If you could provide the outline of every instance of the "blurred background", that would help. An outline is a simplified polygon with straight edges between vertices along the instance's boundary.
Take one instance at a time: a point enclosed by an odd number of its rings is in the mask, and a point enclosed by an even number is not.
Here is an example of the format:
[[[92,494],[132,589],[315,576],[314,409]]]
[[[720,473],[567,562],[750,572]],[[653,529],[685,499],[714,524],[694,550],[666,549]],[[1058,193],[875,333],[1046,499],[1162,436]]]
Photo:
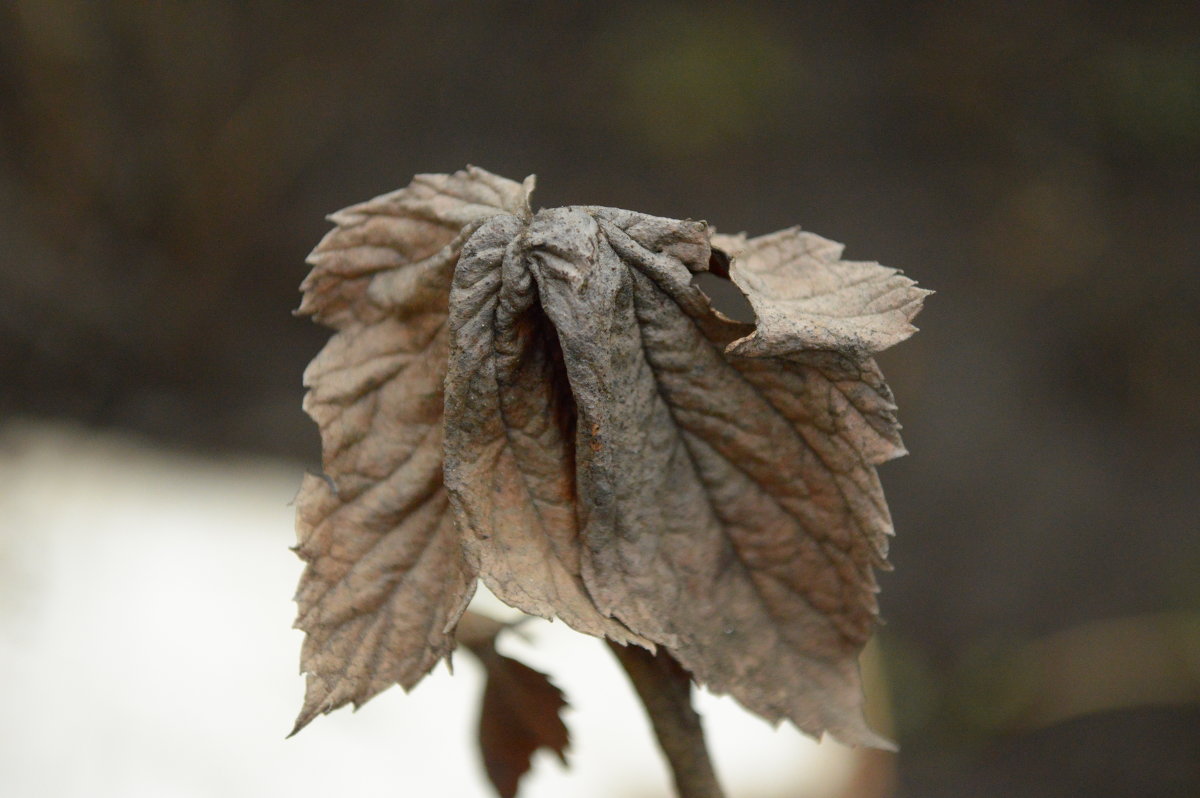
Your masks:
[[[709,727],[733,796],[1200,796],[1200,4],[1127,2],[766,4],[501,2],[453,3],[13,0],[0,6],[0,687],[0,777],[20,795],[229,795],[353,788],[353,795],[485,795],[468,738],[479,678],[466,656],[453,682],[439,675],[407,697],[393,690],[353,717],[343,710],[283,744],[302,690],[288,598],[301,565],[291,554],[291,500],[303,471],[319,463],[316,428],[300,411],[300,374],[328,333],[292,315],[307,253],[328,228],[325,213],[407,184],[413,174],[478,165],[515,180],[537,172],[536,205],[601,204],[710,221],[726,232],[764,233],[795,224],[848,244],[848,257],[894,265],[937,292],[917,321],[923,332],[879,359],[898,397],[910,456],[881,469],[897,528],[870,694],[903,753],[857,760],[745,722],[729,704],[713,701]],[[577,731],[573,776],[539,760],[535,794],[667,794],[644,724],[632,702],[607,732]],[[587,729],[588,665],[557,670],[545,650],[577,644],[558,640],[523,653],[551,672],[580,708],[568,722]],[[824,781],[798,772],[821,759],[842,769]],[[610,782],[636,754],[651,775]],[[424,772],[465,781],[418,788],[405,780]]]

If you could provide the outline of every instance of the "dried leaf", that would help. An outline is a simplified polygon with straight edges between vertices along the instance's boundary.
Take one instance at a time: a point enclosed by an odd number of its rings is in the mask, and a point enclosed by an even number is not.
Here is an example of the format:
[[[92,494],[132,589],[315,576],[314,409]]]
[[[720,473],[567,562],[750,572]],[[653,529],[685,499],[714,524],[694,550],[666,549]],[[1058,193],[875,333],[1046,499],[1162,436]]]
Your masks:
[[[332,215],[336,226],[314,250],[300,310],[339,331],[305,371],[305,408],[321,428],[325,478],[307,476],[297,497],[297,552],[308,563],[295,596],[300,608],[296,626],[307,633],[300,664],[307,677],[307,695],[295,729],[350,701],[357,706],[395,682],[409,689],[453,648],[452,628],[475,590],[475,574],[466,562],[442,481],[442,411],[448,347],[446,323],[449,286],[463,242],[489,215],[526,212],[530,181],[523,186],[474,168],[454,175],[420,175],[408,187]]]
[[[853,353],[800,351],[788,358],[750,359],[726,350],[751,330],[719,317],[690,278],[709,262],[704,227],[621,212],[566,210],[544,211],[530,223],[531,263],[543,305],[558,332],[578,413],[577,486],[586,543],[584,578],[599,607],[637,632],[668,647],[702,684],[737,697],[744,705],[770,720],[789,718],[809,734],[829,730],[847,743],[884,744],[864,724],[856,659],[877,615],[872,565],[883,561],[891,527],[873,465],[903,452],[896,432],[891,399],[872,362],[855,360]],[[673,235],[692,245],[690,261],[643,246],[627,230],[654,246]]]
[[[875,353],[901,342],[917,330],[911,323],[930,291],[914,288],[915,282],[895,270],[875,263],[840,260],[844,246],[795,227],[747,241],[744,236],[719,238],[735,261],[729,272],[733,281],[749,298],[757,319],[755,333],[735,343],[732,352],[746,356],[784,355],[805,350],[834,350],[855,353]]]
[[[529,212],[518,186],[503,180],[505,193],[446,224],[436,250],[412,240],[374,246],[421,254],[396,263],[386,252],[371,250],[382,270],[316,268],[309,292],[330,310],[321,317],[341,330],[311,369],[362,375],[312,383],[340,398],[311,409],[326,436],[326,468],[340,492],[321,499],[346,515],[336,541],[301,549],[311,562],[305,580],[347,597],[331,626],[302,589],[301,624],[309,633],[306,667],[324,690],[312,712],[371,696],[391,678],[408,686],[448,650],[447,637],[477,572],[499,597],[519,608],[616,641],[665,646],[698,680],[771,720],[787,718],[814,736],[828,730],[845,742],[886,746],[863,722],[857,657],[877,618],[873,567],[884,566],[891,524],[874,465],[903,453],[892,398],[870,354],[907,337],[925,293],[892,269],[840,260],[840,247],[795,229],[759,238],[716,236],[705,225],[592,206]],[[712,264],[728,271],[758,313],[758,327],[733,322],[714,311],[692,277]],[[457,537],[439,503],[422,517],[439,521],[437,536],[407,530],[426,506],[445,497],[428,469],[441,445],[439,376],[445,375],[445,482],[457,521]],[[364,622],[397,631],[362,665],[361,648],[327,649],[341,628]],[[405,556],[364,568],[358,562],[380,534],[392,535]],[[397,352],[424,365],[402,381],[388,364]],[[302,528],[317,529],[326,517],[301,505]],[[475,185],[486,172],[443,178]],[[359,598],[387,595],[364,613]],[[305,496],[320,496],[320,480],[306,483]],[[422,546],[438,554],[415,560]]]
[[[486,584],[500,599],[528,613],[548,618],[559,617],[580,631],[625,642],[649,643],[597,610],[582,581],[575,497],[574,406],[554,331],[538,304],[533,278],[510,243],[519,235],[523,221],[500,215],[481,227],[465,247],[450,296],[451,353],[446,396],[446,480],[463,524],[464,542]]]
[[[530,768],[533,754],[542,747],[551,750],[566,764],[565,751],[569,743],[569,733],[559,713],[568,706],[561,691],[551,683],[545,674],[497,652],[494,645],[494,637],[503,626],[494,625],[490,634],[483,634],[480,623],[471,623],[473,629],[465,635],[460,632],[459,638],[481,662],[487,672],[478,732],[480,748],[487,775],[502,798],[514,798],[519,780]]]

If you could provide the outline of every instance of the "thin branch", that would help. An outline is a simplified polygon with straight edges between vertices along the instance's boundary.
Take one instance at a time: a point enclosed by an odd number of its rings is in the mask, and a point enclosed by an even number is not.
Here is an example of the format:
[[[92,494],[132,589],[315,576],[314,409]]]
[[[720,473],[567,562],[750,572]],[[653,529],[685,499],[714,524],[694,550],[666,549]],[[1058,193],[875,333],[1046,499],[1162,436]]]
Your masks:
[[[708,752],[700,719],[691,704],[690,675],[661,646],[655,655],[636,645],[623,646],[609,641],[609,645],[630,679],[648,714],[660,746],[671,767],[678,798],[725,798],[717,779]]]

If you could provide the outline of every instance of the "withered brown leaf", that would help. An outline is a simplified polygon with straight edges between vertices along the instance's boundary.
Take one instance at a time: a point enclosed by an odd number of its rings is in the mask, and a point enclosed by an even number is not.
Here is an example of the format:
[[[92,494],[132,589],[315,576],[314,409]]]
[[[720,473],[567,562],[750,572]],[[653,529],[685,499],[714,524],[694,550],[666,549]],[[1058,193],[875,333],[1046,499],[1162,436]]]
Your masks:
[[[545,748],[555,753],[565,765],[565,752],[569,742],[568,730],[559,713],[568,705],[559,689],[552,684],[546,675],[518,661],[500,654],[495,647],[495,636],[504,625],[467,612],[459,629],[458,638],[479,660],[485,669],[486,679],[478,729],[480,749],[487,775],[501,798],[514,798],[520,778],[530,769],[532,757],[537,750]]]
[[[578,630],[624,643],[666,647],[695,679],[770,720],[790,719],[804,731],[857,744],[888,745],[863,722],[857,658],[877,619],[873,567],[884,567],[891,522],[874,466],[903,453],[891,395],[870,355],[907,337],[926,291],[879,264],[840,261],[840,246],[795,229],[757,238],[717,236],[704,224],[587,205],[530,212],[524,187],[475,169],[449,176],[421,176],[408,188],[332,217],[338,226],[316,250],[302,310],[340,330],[307,372],[309,411],[321,426],[328,482],[311,476],[300,493],[300,553],[309,561],[298,597],[310,691],[299,723],[349,701],[362,702],[393,681],[409,687],[451,648],[449,634],[479,576],[503,601],[534,615],[560,618]],[[757,328],[717,314],[692,278],[730,255],[729,273],[757,311]]]
[[[395,682],[409,689],[453,648],[453,627],[475,590],[475,573],[465,560],[442,480],[442,407],[448,348],[447,318],[449,286],[463,241],[491,214],[527,213],[532,181],[519,185],[477,169],[450,175],[420,175],[407,187],[332,215],[335,227],[313,251],[300,310],[338,331],[305,372],[305,409],[320,426],[325,477],[307,476],[297,497],[297,552],[307,563],[296,596],[300,612],[295,625],[306,633],[300,665],[307,676],[306,698],[295,728],[351,701],[356,707]]]

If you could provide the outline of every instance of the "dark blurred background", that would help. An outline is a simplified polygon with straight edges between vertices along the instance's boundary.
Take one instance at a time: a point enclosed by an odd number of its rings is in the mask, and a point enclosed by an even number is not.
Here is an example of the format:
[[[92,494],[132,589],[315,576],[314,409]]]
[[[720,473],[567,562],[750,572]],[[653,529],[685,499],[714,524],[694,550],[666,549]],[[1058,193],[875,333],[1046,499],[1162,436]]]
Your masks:
[[[762,4],[650,3],[362,3],[21,0],[0,9],[0,415],[74,420],[132,431],[170,447],[264,454],[317,463],[316,429],[300,411],[300,374],[327,332],[293,316],[306,254],[326,230],[325,213],[406,184],[415,172],[452,171],[470,162],[514,179],[539,174],[538,205],[602,204],[710,221],[726,232],[766,233],[793,223],[848,244],[848,256],[898,267],[937,292],[918,321],[924,331],[880,360],[899,398],[911,456],[882,469],[897,528],[893,573],[884,575],[882,649],[891,692],[900,796],[1200,796],[1200,5],[1134,2]]]

